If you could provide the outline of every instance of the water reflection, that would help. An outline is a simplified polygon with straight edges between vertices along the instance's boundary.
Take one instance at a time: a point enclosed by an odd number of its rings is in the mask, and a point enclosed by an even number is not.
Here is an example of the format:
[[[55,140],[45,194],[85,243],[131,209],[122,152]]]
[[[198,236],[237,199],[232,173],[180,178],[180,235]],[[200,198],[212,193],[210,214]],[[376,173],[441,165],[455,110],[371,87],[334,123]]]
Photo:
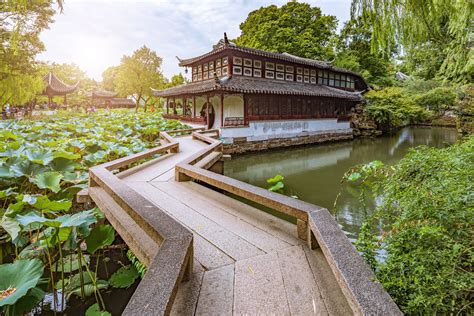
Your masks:
[[[408,127],[391,136],[369,139],[358,139],[351,141],[294,148],[295,149],[276,150],[234,157],[233,159],[225,164],[225,173],[229,176],[260,187],[267,187],[266,179],[282,173],[285,177],[285,183],[289,194],[296,195],[302,200],[322,206],[334,211],[333,206],[341,187],[340,181],[344,173],[353,166],[375,160],[380,160],[387,164],[393,164],[402,158],[407,152],[411,148],[421,145],[436,147],[443,147],[455,142],[457,138],[456,129],[440,128]],[[336,213],[340,224],[351,239],[355,238],[364,216],[364,211],[360,209],[356,198],[347,192],[343,192],[339,198]]]

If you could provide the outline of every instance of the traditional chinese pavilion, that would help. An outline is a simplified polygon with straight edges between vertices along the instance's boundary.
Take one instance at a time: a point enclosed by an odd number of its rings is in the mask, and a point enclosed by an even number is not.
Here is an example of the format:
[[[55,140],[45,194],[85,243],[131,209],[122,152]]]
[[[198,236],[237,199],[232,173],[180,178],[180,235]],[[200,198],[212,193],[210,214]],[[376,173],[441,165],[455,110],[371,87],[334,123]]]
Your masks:
[[[205,124],[208,128],[219,128],[225,144],[229,145],[240,143],[238,151],[242,151],[304,143],[318,142],[323,137],[330,139],[352,138],[349,119],[351,111],[362,99],[361,93],[369,87],[360,75],[345,69],[333,67],[330,63],[296,56],[286,53],[275,53],[239,46],[231,42],[225,36],[210,52],[190,59],[179,60],[179,65],[191,69],[193,78],[189,83],[163,90],[154,90],[155,95],[166,99],[164,117],[190,122]]]
[[[43,78],[46,87],[41,94],[48,97],[48,105],[50,106],[52,102],[52,98],[55,96],[64,96],[64,104],[67,104],[67,94],[73,93],[77,88],[79,84],[79,80],[75,85],[69,85],[65,83],[58,78],[51,72],[46,75]]]
[[[102,90],[96,90],[89,93],[88,96],[91,98],[92,102],[101,107],[118,108],[131,108],[135,107],[135,103],[133,100],[126,98],[117,98],[117,93],[112,91]]]

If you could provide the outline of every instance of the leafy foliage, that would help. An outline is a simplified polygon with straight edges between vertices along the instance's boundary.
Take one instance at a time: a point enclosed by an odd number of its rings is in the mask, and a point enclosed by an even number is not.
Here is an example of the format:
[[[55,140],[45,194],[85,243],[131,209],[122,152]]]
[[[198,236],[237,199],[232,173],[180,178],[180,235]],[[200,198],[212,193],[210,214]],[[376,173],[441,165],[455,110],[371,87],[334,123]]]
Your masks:
[[[67,112],[60,112],[59,117],[52,117],[41,120],[0,121],[0,234],[1,246],[11,243],[17,249],[10,257],[18,262],[38,257],[42,275],[43,268],[50,272],[47,288],[53,291],[62,289],[63,299],[73,295],[84,297],[94,294],[97,301],[104,307],[100,291],[108,287],[108,282],[98,279],[95,274],[89,267],[91,254],[98,258],[103,253],[99,250],[113,242],[115,236],[113,228],[109,225],[94,225],[104,217],[97,209],[81,210],[73,201],[75,194],[86,186],[88,178],[88,168],[93,165],[135,153],[157,145],[158,135],[161,130],[186,128],[186,126],[176,121],[164,121],[159,114],[138,114],[128,111],[112,111],[114,112],[72,116]],[[8,307],[6,312],[21,313],[33,308],[43,290],[29,290],[20,306]],[[87,243],[87,255],[80,246]],[[27,271],[21,270],[17,275],[27,275]]]
[[[100,307],[98,303],[96,303],[92,305],[87,309],[85,316],[108,316],[112,314],[108,312],[100,309]]]
[[[425,73],[425,79],[430,79],[433,73],[443,78],[455,81],[471,82],[474,71],[472,40],[472,23],[474,12],[474,3],[468,0],[450,1],[427,0],[423,1],[413,0],[352,0],[352,14],[361,16],[373,27],[372,40],[372,47],[375,52],[379,48],[386,52],[390,52],[394,41],[403,46],[407,54],[407,59],[411,62],[415,69],[421,67],[432,72]]]
[[[43,273],[43,266],[40,260],[36,259],[31,259],[29,260],[18,260],[11,264],[6,264],[0,265],[0,275],[2,276],[0,279],[0,306],[11,305],[15,304],[19,299],[23,297],[33,288],[37,285]]]
[[[142,279],[143,277],[147,271],[147,267],[142,263],[141,263],[131,250],[128,250],[126,255],[129,260],[135,268],[139,274]]]
[[[412,122],[410,123],[424,121],[430,117],[429,113],[415,102],[412,97],[406,94],[402,88],[392,87],[378,91],[372,90],[365,94],[368,103],[365,109],[365,112],[378,123],[382,125],[387,125],[396,126],[400,125],[405,121]]]
[[[253,48],[282,53],[285,52],[303,57],[324,60],[333,58],[334,54],[331,43],[337,23],[335,16],[323,15],[320,9],[316,7],[311,7],[309,4],[292,1],[280,7],[273,5],[267,7],[263,7],[250,13],[244,22],[240,24],[241,35],[236,40],[237,44]]]
[[[446,87],[438,87],[427,92],[417,97],[415,101],[422,106],[429,109],[437,112],[451,108],[455,105],[455,101],[457,97],[456,93],[453,89]]]
[[[14,104],[21,104],[27,102],[39,92],[43,89],[43,83],[41,77],[38,72],[38,68],[34,61],[35,56],[39,53],[44,50],[44,46],[39,37],[41,31],[48,27],[54,13],[52,2],[46,1],[33,1],[20,0],[16,1],[2,1],[0,4],[0,107],[7,103]]]
[[[110,285],[116,288],[127,288],[131,286],[139,276],[139,274],[137,270],[134,265],[127,265],[129,266],[124,266],[120,268],[113,274],[109,280]]]
[[[111,225],[99,225],[94,228],[86,238],[87,248],[88,252],[92,254],[97,250],[105,246],[111,245],[115,238],[115,231]]]
[[[267,179],[267,183],[271,185],[272,186],[268,188],[269,191],[283,193],[283,191],[284,187],[285,187],[283,182],[284,178],[282,175],[277,174],[275,177]]]
[[[355,172],[362,174],[355,183],[362,190],[381,197],[381,202],[367,218],[357,241],[358,248],[373,267],[379,280],[405,313],[412,314],[473,314],[472,291],[474,280],[472,268],[474,263],[473,231],[474,221],[473,186],[474,170],[474,136],[463,142],[444,149],[421,147],[411,152],[393,167],[379,165],[374,168],[358,167],[345,174],[347,182]]]
[[[136,110],[141,102],[143,102],[145,110],[148,102],[153,97],[151,87],[157,88],[164,87],[165,79],[161,72],[162,59],[156,54],[157,53],[144,46],[132,53],[132,56],[123,56],[121,63],[118,67],[114,80],[117,92],[122,95],[133,95],[136,101]]]
[[[338,51],[334,65],[354,71],[362,74],[369,84],[379,86],[390,86],[394,84],[395,77],[391,59],[392,56],[395,52],[395,47],[389,55],[384,55],[379,52],[375,52],[371,51],[371,45],[372,28],[360,17],[349,20],[345,23],[337,41],[337,45]]]

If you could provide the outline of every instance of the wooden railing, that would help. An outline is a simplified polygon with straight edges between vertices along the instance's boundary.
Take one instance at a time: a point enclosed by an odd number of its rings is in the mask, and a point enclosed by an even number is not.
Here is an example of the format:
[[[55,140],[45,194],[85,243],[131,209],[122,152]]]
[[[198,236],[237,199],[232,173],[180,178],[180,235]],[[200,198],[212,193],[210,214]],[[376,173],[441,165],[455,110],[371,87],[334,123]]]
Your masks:
[[[169,134],[192,132],[197,129],[190,130],[178,130],[160,133],[160,137],[166,144],[152,149],[90,168],[90,180],[88,194],[99,205],[112,205],[112,207],[104,207],[104,212],[109,220],[133,252],[149,268],[147,272],[125,308],[123,315],[161,315],[170,313],[180,281],[189,278],[192,272],[193,258],[193,234],[159,207],[126,185],[114,172],[115,171],[157,154],[165,154],[179,151],[179,144]],[[117,212],[118,208],[122,209],[135,223],[137,227],[145,232],[149,238],[159,246],[151,249],[158,249],[157,253],[150,254],[150,247],[136,239],[133,235],[113,212]]]
[[[293,198],[266,190],[210,171],[200,167],[200,162],[213,153],[222,153],[222,142],[199,132],[193,132],[193,137],[209,144],[206,148],[178,164],[175,168],[175,181],[182,181],[197,180],[222,190],[295,218],[297,222],[297,234],[299,238],[306,241],[311,249],[320,248],[332,270],[348,302],[355,314],[371,315],[375,314],[400,315],[400,311],[389,295],[375,279],[375,275],[363,260],[327,209]]]
[[[204,124],[207,118],[199,116],[194,117],[189,115],[177,114],[169,114],[165,113],[161,115],[164,116],[162,117],[169,119],[174,119],[183,121],[188,122]]]

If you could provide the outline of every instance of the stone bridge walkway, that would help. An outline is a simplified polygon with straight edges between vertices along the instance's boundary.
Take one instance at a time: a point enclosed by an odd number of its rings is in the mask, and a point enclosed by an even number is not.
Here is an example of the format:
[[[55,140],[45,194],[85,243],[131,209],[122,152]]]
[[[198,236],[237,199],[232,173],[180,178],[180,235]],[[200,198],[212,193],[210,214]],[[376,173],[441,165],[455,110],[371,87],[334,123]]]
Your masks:
[[[194,272],[190,281],[181,283],[171,314],[188,315],[197,314],[214,315],[245,314],[342,315],[353,314],[331,270],[320,249],[310,250],[303,241],[296,237],[296,226],[223,194],[191,181],[183,182],[174,182],[174,166],[208,145],[188,136],[178,138],[180,152],[167,154],[139,166],[123,172],[118,175],[127,185],[150,200],[194,233]]]

